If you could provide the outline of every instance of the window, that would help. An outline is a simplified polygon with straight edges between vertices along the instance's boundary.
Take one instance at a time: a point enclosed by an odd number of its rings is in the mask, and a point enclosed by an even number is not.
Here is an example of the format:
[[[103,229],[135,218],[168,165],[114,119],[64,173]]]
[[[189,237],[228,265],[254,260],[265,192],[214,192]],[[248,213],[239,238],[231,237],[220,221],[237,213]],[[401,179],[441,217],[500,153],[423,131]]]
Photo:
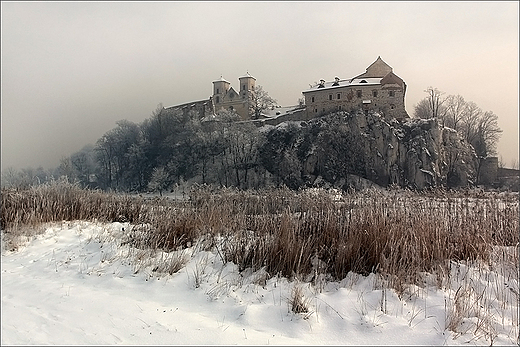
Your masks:
[[[362,90],[357,90],[357,97],[360,98],[362,97]]]
[[[391,97],[395,97],[395,91],[394,90],[390,90],[389,92],[389,96]]]
[[[316,109],[315,107],[314,112],[317,113],[317,108]]]
[[[216,103],[219,103],[219,96],[216,96]]]
[[[216,90],[216,94],[219,94],[219,89],[217,88]]]
[[[314,95],[311,99],[311,102],[315,102],[315,98]]]
[[[341,94],[339,92],[337,95],[337,99],[340,99],[341,98]]]
[[[245,91],[246,87],[246,85],[242,85],[242,90]]]
[[[332,100],[333,99],[333,95],[331,94],[329,94],[329,100]]]
[[[367,81],[365,80],[361,80],[360,83],[367,83]]]
[[[391,104],[390,107],[392,110],[395,109],[395,105],[393,104]]]
[[[378,91],[377,90],[373,90],[372,93],[373,97],[377,97],[378,93]]]

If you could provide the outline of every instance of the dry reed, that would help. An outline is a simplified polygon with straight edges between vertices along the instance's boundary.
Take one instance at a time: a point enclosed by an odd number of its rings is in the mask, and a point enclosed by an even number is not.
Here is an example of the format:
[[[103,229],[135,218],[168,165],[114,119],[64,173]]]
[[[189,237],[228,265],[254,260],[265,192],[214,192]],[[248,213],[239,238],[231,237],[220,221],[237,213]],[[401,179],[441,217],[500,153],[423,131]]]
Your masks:
[[[518,195],[501,195],[467,191],[450,192],[442,190],[419,193],[401,190],[367,191],[348,194],[312,189],[297,192],[286,189],[274,189],[258,191],[242,191],[231,189],[212,190],[201,185],[192,188],[187,201],[176,201],[165,198],[145,199],[141,197],[85,190],[71,184],[62,182],[47,184],[21,191],[2,189],[1,224],[3,234],[53,221],[71,220],[124,221],[134,225],[127,242],[138,248],[171,251],[191,247],[203,236],[207,248],[216,247],[223,260],[236,263],[241,271],[250,268],[255,271],[263,268],[269,276],[279,276],[305,278],[314,273],[313,260],[317,258],[325,265],[320,271],[331,275],[333,279],[343,279],[350,271],[366,275],[373,272],[382,274],[395,289],[402,290],[406,284],[420,284],[420,274],[424,272],[436,273],[440,276],[449,272],[450,261],[471,260],[489,261],[493,246],[518,246]]]

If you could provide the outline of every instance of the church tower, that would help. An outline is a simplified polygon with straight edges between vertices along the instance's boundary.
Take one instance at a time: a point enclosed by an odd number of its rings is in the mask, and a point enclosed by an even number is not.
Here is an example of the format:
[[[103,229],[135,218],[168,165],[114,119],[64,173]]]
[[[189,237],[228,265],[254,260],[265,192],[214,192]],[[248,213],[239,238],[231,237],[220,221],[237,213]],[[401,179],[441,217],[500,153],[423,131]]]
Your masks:
[[[226,81],[222,76],[219,80],[213,82],[213,99],[215,104],[218,104],[222,102],[230,87],[230,82]]]
[[[247,101],[249,93],[254,90],[255,84],[256,79],[247,72],[245,76],[239,77],[240,89],[240,94],[242,99],[246,99]]]

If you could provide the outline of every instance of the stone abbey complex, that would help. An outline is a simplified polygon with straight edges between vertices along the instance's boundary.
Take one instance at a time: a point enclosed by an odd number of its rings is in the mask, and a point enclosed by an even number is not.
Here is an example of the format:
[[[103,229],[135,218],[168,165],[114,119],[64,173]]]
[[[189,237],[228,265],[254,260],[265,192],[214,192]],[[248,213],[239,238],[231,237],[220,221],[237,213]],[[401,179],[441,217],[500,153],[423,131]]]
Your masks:
[[[354,108],[360,108],[366,110],[380,111],[387,117],[395,118],[399,120],[408,118],[405,108],[405,101],[406,85],[404,81],[394,73],[392,68],[379,57],[376,61],[369,66],[364,73],[349,79],[342,79],[335,77],[334,81],[327,82],[323,79],[317,84],[307,90],[302,92],[305,98],[306,112],[309,117],[313,115],[318,116],[334,111],[343,110],[348,111]]]
[[[398,120],[409,118],[405,108],[405,102],[406,84],[400,77],[393,73],[393,69],[379,57],[363,73],[349,79],[342,79],[335,77],[333,81],[322,80],[306,90],[302,91],[304,103],[293,107],[285,107],[280,110],[267,110],[263,116],[263,121],[269,121],[269,119],[280,118],[279,121],[288,120],[306,120],[318,117],[334,111],[348,111],[356,109],[370,110],[380,112],[387,118],[394,118]],[[202,117],[216,113],[221,110],[235,111],[244,120],[252,119],[250,105],[256,84],[256,79],[248,73],[239,78],[239,85],[237,90],[223,77],[213,82],[213,94],[209,99],[168,107],[167,110],[196,111]]]

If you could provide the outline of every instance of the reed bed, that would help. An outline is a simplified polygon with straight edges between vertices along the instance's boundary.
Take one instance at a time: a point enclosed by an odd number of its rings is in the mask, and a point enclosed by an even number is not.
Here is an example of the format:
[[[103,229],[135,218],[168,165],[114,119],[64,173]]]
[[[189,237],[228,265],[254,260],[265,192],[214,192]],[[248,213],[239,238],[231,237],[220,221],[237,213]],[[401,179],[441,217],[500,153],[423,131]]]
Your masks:
[[[403,290],[406,284],[420,284],[422,272],[437,274],[441,283],[443,274],[449,274],[451,261],[477,261],[489,262],[494,246],[518,246],[519,207],[517,194],[502,194],[466,191],[452,192],[441,190],[418,193],[396,189],[343,193],[337,191],[314,189],[295,191],[283,188],[254,191],[243,191],[232,189],[213,189],[203,186],[194,186],[185,202],[164,198],[147,199],[137,196],[84,190],[72,184],[62,182],[42,185],[25,190],[2,189],[1,224],[3,236],[48,222],[68,220],[84,220],[129,222],[132,226],[125,241],[138,248],[166,251],[182,250],[197,244],[217,251],[225,262],[235,262],[240,269],[265,270],[269,277],[280,276],[311,281],[325,274],[330,280],[341,280],[350,272],[366,275],[373,273],[381,274],[394,289]]]
[[[127,195],[110,194],[100,191],[85,190],[74,184],[59,181],[31,187],[25,190],[2,188],[2,205],[0,211],[0,225],[2,230],[11,231],[21,227],[37,226],[43,223],[67,220],[96,220],[104,222],[121,221],[133,222],[138,220],[141,214],[143,206],[141,199]]]

